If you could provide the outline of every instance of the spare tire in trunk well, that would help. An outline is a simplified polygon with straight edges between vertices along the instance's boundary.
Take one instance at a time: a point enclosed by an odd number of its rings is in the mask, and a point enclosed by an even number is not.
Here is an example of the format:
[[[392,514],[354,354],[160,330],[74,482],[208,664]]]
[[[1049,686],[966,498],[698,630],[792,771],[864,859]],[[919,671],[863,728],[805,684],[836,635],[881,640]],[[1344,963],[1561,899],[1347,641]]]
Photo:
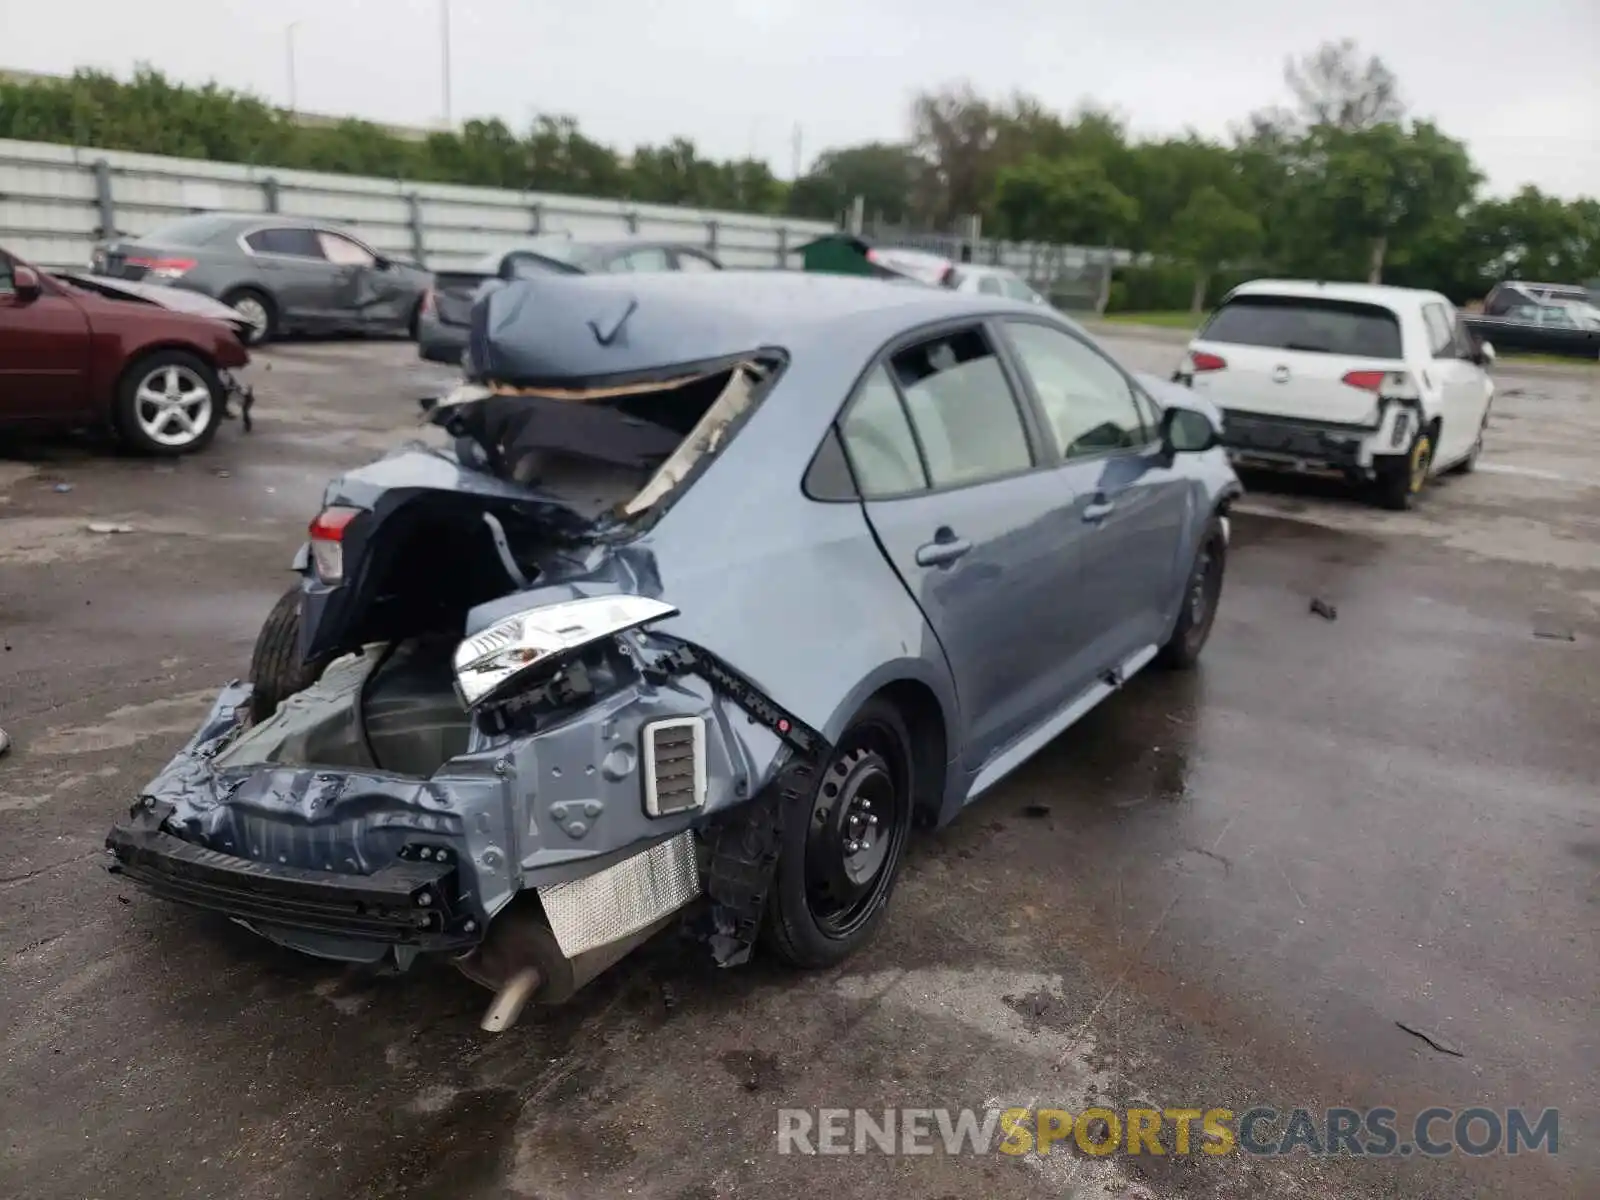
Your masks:
[[[299,648],[300,588],[297,584],[278,599],[264,622],[253,649],[249,675],[253,687],[251,710],[253,720],[259,722],[271,716],[283,699],[312,685],[320,677],[328,659],[318,659],[308,664],[301,661]]]

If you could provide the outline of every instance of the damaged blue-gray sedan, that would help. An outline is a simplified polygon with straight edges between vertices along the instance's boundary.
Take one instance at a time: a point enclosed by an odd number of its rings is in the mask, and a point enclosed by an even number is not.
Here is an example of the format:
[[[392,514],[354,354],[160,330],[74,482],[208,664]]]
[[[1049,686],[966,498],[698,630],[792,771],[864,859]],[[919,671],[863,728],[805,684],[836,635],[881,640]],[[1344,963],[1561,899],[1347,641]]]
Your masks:
[[[1209,635],[1221,591],[1231,502],[1240,491],[1203,398],[1125,373],[1076,326],[1046,309],[989,296],[783,271],[700,275],[543,277],[505,284],[476,303],[462,387],[430,409],[452,446],[412,445],[332,482],[296,565],[303,578],[264,625],[249,680],[224,687],[205,723],[109,834],[110,867],[161,896],[225,914],[275,942],[324,958],[409,965],[419,953],[443,953],[495,993],[484,1028],[505,1028],[528,1000],[557,1003],[666,924],[681,921],[724,966],[744,961],[758,942],[800,967],[832,965],[863,944],[881,923],[914,824],[942,825],[1148,664],[1192,666]]]

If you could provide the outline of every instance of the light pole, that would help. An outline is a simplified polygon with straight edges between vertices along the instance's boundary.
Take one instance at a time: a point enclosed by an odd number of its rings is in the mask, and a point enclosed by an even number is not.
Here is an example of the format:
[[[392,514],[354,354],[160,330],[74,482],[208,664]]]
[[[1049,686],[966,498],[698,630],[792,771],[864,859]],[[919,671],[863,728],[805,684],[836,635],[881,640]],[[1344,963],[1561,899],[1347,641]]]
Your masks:
[[[299,21],[288,23],[285,31],[286,41],[289,100],[290,115],[295,115],[297,111],[297,93],[296,82],[294,33]]]
[[[442,59],[442,76],[444,123],[447,131],[452,128],[451,96],[451,68],[449,0],[440,0]]]

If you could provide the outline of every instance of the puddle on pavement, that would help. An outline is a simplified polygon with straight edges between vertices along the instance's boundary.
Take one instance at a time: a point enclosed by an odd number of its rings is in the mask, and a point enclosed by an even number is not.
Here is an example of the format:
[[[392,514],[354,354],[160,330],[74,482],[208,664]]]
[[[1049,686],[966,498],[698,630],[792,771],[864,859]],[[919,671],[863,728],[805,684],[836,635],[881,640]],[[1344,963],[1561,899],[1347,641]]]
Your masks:
[[[350,1200],[455,1200],[488,1194],[502,1175],[509,1142],[523,1102],[516,1090],[501,1086],[456,1091],[440,1104],[408,1107],[390,1115],[388,1135],[364,1138],[354,1160],[342,1162],[337,1194]]]

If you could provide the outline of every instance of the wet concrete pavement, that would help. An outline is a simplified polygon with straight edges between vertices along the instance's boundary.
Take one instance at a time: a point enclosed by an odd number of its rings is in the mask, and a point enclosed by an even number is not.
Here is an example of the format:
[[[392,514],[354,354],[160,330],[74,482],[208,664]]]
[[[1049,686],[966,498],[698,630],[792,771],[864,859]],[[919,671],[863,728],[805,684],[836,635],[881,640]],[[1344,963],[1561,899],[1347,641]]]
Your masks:
[[[1142,676],[943,832],[919,838],[878,944],[840,970],[798,977],[767,964],[717,973],[668,937],[593,984],[571,1008],[534,1014],[499,1039],[476,1031],[485,996],[445,967],[391,978],[300,959],[230,926],[159,905],[104,874],[98,861],[105,827],[192,728],[219,683],[239,674],[327,475],[405,437],[423,374],[400,345],[292,346],[260,355],[258,432],[226,430],[208,455],[169,468],[59,444],[0,461],[0,717],[16,744],[0,764],[0,1195],[34,1199],[659,1196],[680,1200],[749,1195],[926,1196],[1580,1196],[1600,1193],[1600,800],[1600,492],[1590,449],[1600,443],[1600,388],[1587,377],[1505,373],[1484,472],[1441,485],[1416,514],[1378,513],[1313,484],[1253,491],[1239,519],[1222,610],[1201,670],[1188,677]],[[775,1152],[779,1107],[1083,1106],[1091,1100],[1162,1107],[1559,1106],[1561,1154],[1433,1160],[1188,1157],[790,1157]],[[1112,345],[1137,367],[1170,368],[1171,346],[1119,338]],[[132,534],[89,534],[88,520],[132,524]],[[1337,607],[1331,623],[1307,611],[1312,596]]]

